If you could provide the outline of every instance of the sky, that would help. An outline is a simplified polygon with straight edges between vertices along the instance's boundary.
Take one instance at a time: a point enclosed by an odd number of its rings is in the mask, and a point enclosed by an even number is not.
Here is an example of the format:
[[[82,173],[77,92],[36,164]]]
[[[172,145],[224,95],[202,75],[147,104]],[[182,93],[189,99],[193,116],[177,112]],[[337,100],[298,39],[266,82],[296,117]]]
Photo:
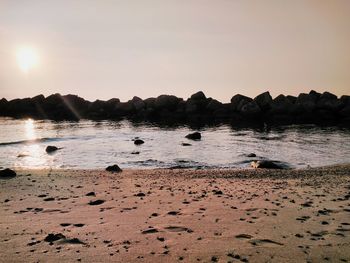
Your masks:
[[[253,97],[267,90],[275,97],[280,94],[296,95],[313,89],[322,92],[327,90],[338,95],[350,94],[350,1],[346,0],[167,0],[130,0],[126,1],[88,0],[30,0],[0,0],[0,96],[8,99],[30,97],[40,94],[48,95],[54,93],[75,94],[90,100],[116,98],[126,101],[136,95],[142,98],[154,97],[163,94],[171,94],[185,98],[202,89],[206,95],[227,103],[232,96],[238,93]],[[27,47],[38,57],[38,63],[24,72],[18,61],[18,52]]]

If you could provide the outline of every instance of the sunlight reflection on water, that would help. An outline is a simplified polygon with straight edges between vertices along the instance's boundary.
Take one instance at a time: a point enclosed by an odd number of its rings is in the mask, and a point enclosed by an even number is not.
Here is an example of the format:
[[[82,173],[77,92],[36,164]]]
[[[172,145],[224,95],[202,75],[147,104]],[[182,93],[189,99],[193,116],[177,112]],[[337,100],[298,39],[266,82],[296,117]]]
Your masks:
[[[116,163],[123,168],[153,168],[178,166],[187,167],[248,167],[250,162],[259,158],[283,161],[289,163],[293,167],[319,166],[350,162],[350,133],[349,129],[334,127],[318,127],[311,125],[296,125],[264,128],[239,128],[228,125],[223,125],[211,127],[200,127],[195,129],[185,126],[159,127],[148,123],[131,123],[127,121],[93,121],[83,120],[79,122],[61,122],[28,120],[0,119],[0,167],[47,168],[104,168],[108,165]],[[186,139],[185,135],[198,129],[202,134],[202,141],[190,141]],[[49,144],[62,148],[53,154],[46,154],[45,149]],[[132,140],[138,136],[146,142],[140,146],[135,146]],[[250,153],[254,153],[258,156],[252,159],[246,156]],[[184,142],[192,144],[190,146],[181,146]],[[140,154],[131,154],[138,151]]]
[[[24,121],[25,129],[25,133],[26,137],[28,140],[32,140],[36,138],[34,123],[35,122],[31,119],[28,119]]]

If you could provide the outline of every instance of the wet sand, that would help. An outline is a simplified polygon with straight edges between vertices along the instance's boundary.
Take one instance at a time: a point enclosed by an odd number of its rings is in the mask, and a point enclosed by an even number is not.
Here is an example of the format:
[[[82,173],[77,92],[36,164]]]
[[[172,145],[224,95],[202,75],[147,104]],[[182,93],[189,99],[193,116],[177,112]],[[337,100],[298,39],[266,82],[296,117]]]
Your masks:
[[[18,177],[0,181],[0,249],[1,253],[0,262],[181,262],[350,262],[350,165],[314,169],[281,171],[263,170],[126,170],[119,174],[95,170],[42,170],[18,171]]]

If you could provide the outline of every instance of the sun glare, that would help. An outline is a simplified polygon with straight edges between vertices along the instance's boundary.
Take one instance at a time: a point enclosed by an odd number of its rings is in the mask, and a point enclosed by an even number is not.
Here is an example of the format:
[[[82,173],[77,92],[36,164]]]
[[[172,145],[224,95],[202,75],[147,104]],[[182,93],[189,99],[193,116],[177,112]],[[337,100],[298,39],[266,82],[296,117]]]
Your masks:
[[[36,51],[33,49],[29,47],[22,47],[24,48],[20,48],[17,52],[17,61],[19,66],[22,71],[22,72],[27,73],[34,67],[37,66],[38,62],[39,62],[39,58]]]

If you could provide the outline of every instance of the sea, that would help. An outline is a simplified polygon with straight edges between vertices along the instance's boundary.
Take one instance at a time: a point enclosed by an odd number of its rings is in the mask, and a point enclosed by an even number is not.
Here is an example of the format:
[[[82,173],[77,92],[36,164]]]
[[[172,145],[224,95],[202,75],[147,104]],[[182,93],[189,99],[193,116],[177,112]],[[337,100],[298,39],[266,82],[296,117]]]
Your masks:
[[[94,121],[90,120],[70,121],[64,121],[0,118],[0,167],[39,169],[43,168],[66,169],[103,169],[110,165],[116,164],[123,168],[135,169],[162,168],[191,168],[195,169],[214,168],[250,168],[251,162],[259,160],[272,160],[278,162],[286,167],[296,169],[350,163],[350,128],[332,126],[322,127],[314,125],[292,125],[271,127],[266,125],[255,127],[247,127],[237,124],[205,125],[191,126],[178,124],[162,125],[158,123],[121,121]],[[185,138],[186,135],[196,131],[200,132],[202,136],[201,140],[195,141]],[[48,154],[45,150],[49,144],[60,148],[56,152]],[[138,138],[142,139],[144,144],[136,146],[133,141]]]

